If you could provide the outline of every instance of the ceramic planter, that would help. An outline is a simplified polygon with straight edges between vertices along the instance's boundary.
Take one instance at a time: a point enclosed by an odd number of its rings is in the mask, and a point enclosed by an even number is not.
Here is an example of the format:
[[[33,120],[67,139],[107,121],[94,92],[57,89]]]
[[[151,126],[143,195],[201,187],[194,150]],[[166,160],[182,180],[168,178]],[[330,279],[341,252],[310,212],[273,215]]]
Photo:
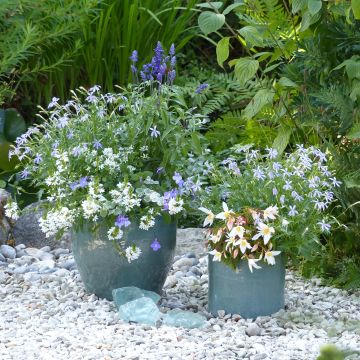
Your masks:
[[[255,318],[259,316],[271,315],[284,307],[285,262],[283,257],[280,256],[276,258],[276,265],[268,265],[264,262],[258,263],[262,268],[258,269],[254,269],[251,274],[246,261],[241,261],[238,267],[238,271],[235,271],[226,265],[220,262],[214,262],[209,254],[209,291],[208,295],[209,305],[209,311],[217,317],[217,310],[225,310],[226,313],[239,314],[244,318]]]
[[[114,248],[112,242],[107,239],[107,234],[108,228],[100,224],[96,232],[90,232],[90,225],[84,225],[80,230],[73,230],[72,235],[72,248],[75,260],[82,280],[87,291],[93,293],[102,298],[112,299],[112,289],[128,286],[136,286],[143,289],[154,291],[161,294],[162,288],[173,261],[176,242],[176,223],[166,224],[161,217],[157,218],[154,227],[147,231],[139,229],[137,225],[132,223],[126,230],[124,237],[127,246],[136,245],[141,249],[142,253],[140,258],[130,263],[124,257],[120,256]],[[160,250],[154,251],[150,246],[156,237],[161,246]]]

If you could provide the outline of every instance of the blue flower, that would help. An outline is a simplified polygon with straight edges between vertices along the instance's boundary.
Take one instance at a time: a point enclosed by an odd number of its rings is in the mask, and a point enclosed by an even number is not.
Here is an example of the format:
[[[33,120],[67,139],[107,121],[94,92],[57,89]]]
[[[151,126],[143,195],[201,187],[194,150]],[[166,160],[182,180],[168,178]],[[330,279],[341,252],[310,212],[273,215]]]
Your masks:
[[[37,154],[34,159],[34,162],[37,166],[42,160],[42,156],[39,154]]]
[[[160,130],[159,132],[156,128],[156,124],[153,128],[150,128],[151,134],[150,132],[151,137],[158,138],[156,137],[160,136]]]
[[[200,94],[201,93],[210,86],[208,85],[210,84],[204,83],[202,85],[201,83],[195,91],[196,94]]]
[[[124,227],[128,227],[131,223],[128,217],[127,217],[123,215],[118,215],[115,222],[115,225],[120,228]]]
[[[20,174],[20,178],[23,179],[27,179],[29,177],[30,173],[27,169],[24,169]]]
[[[153,250],[154,251],[156,252],[157,251],[161,248],[161,246],[157,239],[156,237],[150,246]]]
[[[96,139],[93,143],[93,147],[97,150],[103,148],[102,144],[97,140]]]
[[[175,47],[174,43],[172,43],[169,50],[169,54],[172,56],[176,55],[175,54]]]
[[[69,185],[69,186],[72,191],[75,191],[78,187],[79,183],[78,185],[78,182],[74,182]]]
[[[184,182],[184,180],[183,180],[181,175],[178,173],[176,171],[173,177],[173,179],[178,186],[181,187],[183,186]]]
[[[85,188],[88,184],[89,183],[88,180],[88,176],[87,176],[80,178],[80,179],[78,184],[79,188]]]
[[[128,58],[134,63],[136,63],[138,60],[138,53],[135,49],[132,53],[132,55]]]

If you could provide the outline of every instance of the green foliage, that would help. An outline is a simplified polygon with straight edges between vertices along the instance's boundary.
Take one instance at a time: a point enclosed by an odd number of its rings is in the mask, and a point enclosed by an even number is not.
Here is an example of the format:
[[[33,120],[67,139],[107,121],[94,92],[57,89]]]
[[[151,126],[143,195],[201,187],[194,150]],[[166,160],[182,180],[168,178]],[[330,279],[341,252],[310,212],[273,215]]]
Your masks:
[[[330,344],[322,347],[320,351],[320,355],[318,356],[316,360],[344,360],[345,358],[345,354],[334,345]]]

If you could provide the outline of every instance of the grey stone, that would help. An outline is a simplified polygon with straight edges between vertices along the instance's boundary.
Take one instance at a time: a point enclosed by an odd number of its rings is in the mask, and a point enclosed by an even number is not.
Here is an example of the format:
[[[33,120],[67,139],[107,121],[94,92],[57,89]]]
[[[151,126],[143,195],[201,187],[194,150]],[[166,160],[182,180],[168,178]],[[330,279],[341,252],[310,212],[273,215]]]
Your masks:
[[[29,247],[24,250],[26,254],[40,260],[42,255],[44,255],[44,252],[41,250],[36,248],[30,247]]]
[[[196,258],[196,254],[193,252],[189,252],[185,254],[185,257],[190,258]]]
[[[203,274],[201,270],[197,267],[196,266],[192,266],[189,270],[190,271],[196,275],[198,276],[202,276]]]
[[[190,328],[188,329],[199,328],[205,326],[206,322],[206,318],[202,315],[188,311],[178,310],[180,309],[174,309],[167,313],[163,318],[163,324],[165,325],[179,327]]]
[[[225,311],[223,310],[218,310],[217,313],[218,313],[218,317],[220,318],[224,318],[225,316]]]
[[[174,268],[176,268],[189,267],[193,265],[193,259],[188,258],[184,257],[174,262],[173,267]]]
[[[16,255],[16,250],[12,247],[8,245],[1,245],[0,247],[0,251],[5,258],[11,259],[15,259]]]
[[[1,218],[1,214],[0,216],[0,245],[2,244],[6,244],[8,240],[11,228],[9,223],[6,218]]]
[[[11,196],[9,192],[8,192],[4,189],[0,189],[0,206],[2,206],[6,205],[6,204],[10,198]]]
[[[134,286],[128,286],[130,287],[125,287],[114,289],[113,288],[112,293],[113,299],[117,308],[131,301],[138,299],[138,298],[147,297],[153,300],[154,303],[157,304],[161,298],[159,294],[155,293],[155,292],[144,290]]]
[[[15,246],[15,249],[18,251],[23,250],[27,247],[23,244],[19,244]]]
[[[68,260],[66,260],[62,262],[60,262],[56,265],[60,268],[63,268],[68,270],[72,270],[76,268],[77,267],[75,261],[76,260],[70,259]]]
[[[247,327],[245,331],[245,333],[249,336],[256,336],[260,335],[261,331],[261,328],[255,323],[250,323]]]
[[[66,248],[71,248],[71,241],[69,232],[63,235],[59,241],[53,236],[46,238],[44,233],[40,229],[38,222],[45,212],[44,209],[44,202],[38,202],[33,204],[32,204],[23,209],[22,213],[19,218],[15,223],[13,230],[14,239],[16,244],[20,244],[21,243],[26,245],[26,247],[42,248],[45,246],[50,246],[50,248],[55,248],[59,247]]]
[[[264,353],[260,353],[262,354],[258,354],[254,356],[254,360],[262,360],[267,358],[267,355]]]
[[[187,271],[185,275],[187,276],[185,277],[196,277],[196,276],[193,272],[189,271],[188,272]]]
[[[168,276],[165,282],[164,287],[165,288],[171,288],[175,286],[178,282],[178,280],[176,276],[172,275],[171,275],[169,276]]]
[[[205,242],[204,229],[198,228],[188,228],[184,229],[177,229],[177,239],[176,254],[181,255],[193,252],[193,253],[198,254],[205,252],[205,245],[204,247]]]
[[[120,306],[118,310],[120,319],[130,322],[135,322],[155,326],[156,322],[160,320],[161,314],[158,308],[152,299],[146,297],[142,297],[135,300],[126,303]]]
[[[175,276],[177,278],[182,278],[184,276],[184,272],[182,271],[176,271],[173,276]]]
[[[15,268],[13,272],[15,273],[13,274],[23,274],[27,272],[29,272],[29,267],[25,265],[21,266],[17,268]]]
[[[26,256],[27,256],[27,253],[23,250],[17,250],[16,253],[16,257],[19,258]]]
[[[5,262],[6,260],[6,259],[2,254],[0,251],[0,262]]]
[[[64,255],[69,254],[69,249],[57,248],[58,249],[54,249],[52,252],[57,259],[58,257],[59,259],[60,255]]]
[[[39,249],[42,251],[45,252],[50,252],[51,251],[51,247],[49,246],[45,246]]]

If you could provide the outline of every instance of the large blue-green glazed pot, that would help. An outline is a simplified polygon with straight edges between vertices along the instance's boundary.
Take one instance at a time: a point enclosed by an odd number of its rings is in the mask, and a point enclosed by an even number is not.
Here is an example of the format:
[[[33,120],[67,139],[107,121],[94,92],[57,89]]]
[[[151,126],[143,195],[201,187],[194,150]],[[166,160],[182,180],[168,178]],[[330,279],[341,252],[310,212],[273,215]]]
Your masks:
[[[160,217],[156,219],[155,226],[147,231],[139,229],[137,225],[133,223],[127,228],[124,237],[127,246],[134,244],[140,248],[142,253],[139,259],[135,260],[130,263],[115,250],[112,242],[108,240],[107,235],[108,228],[104,225],[100,225],[94,233],[91,230],[93,226],[86,224],[80,229],[73,229],[72,234],[72,251],[82,280],[86,289],[89,293],[93,293],[102,298],[112,300],[112,290],[118,288],[128,286],[135,286],[146,290],[150,290],[161,294],[162,288],[173,261],[176,243],[176,223],[167,223]],[[160,250],[154,251],[151,245],[156,237],[161,246]]]
[[[238,271],[235,271],[228,266],[221,262],[216,262],[212,260],[213,256],[209,255],[209,286],[208,301],[209,310],[213,315],[217,316],[218,310],[225,310],[226,313],[239,314],[244,318],[253,318],[270,315],[278,311],[284,307],[285,264],[284,258],[280,256],[276,258],[276,265],[268,265],[264,262],[258,263],[262,269],[253,269],[252,273],[250,272],[247,261],[241,261],[238,267]]]

